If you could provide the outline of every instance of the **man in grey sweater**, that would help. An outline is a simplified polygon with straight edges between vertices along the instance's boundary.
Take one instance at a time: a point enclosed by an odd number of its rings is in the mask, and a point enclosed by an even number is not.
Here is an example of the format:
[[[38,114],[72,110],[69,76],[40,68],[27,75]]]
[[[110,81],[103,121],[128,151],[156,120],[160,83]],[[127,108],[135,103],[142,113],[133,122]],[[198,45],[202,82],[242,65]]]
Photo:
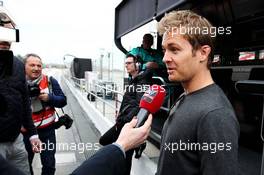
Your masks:
[[[238,174],[238,147],[239,125],[234,113],[232,106],[223,92],[214,82],[210,73],[210,66],[213,56],[213,42],[215,35],[212,30],[213,26],[204,18],[188,10],[175,11],[168,14],[158,23],[158,32],[163,35],[163,40],[162,45],[165,52],[163,60],[165,62],[170,82],[181,82],[184,89],[184,94],[180,97],[175,105],[171,110],[168,118],[164,125],[162,135],[161,153],[159,160],[157,174],[160,175],[178,174],[183,175],[199,175],[197,174],[208,175],[214,174],[221,175],[230,175]]]

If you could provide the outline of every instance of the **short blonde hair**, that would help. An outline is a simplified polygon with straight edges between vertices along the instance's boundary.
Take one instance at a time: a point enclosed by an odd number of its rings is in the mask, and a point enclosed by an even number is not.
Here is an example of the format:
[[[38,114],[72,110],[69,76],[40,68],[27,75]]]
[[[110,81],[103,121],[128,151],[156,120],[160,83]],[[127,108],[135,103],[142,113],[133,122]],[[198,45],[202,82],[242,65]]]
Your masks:
[[[160,35],[162,35],[166,33],[167,32],[175,32],[175,30],[179,30],[184,29],[183,37],[192,45],[194,54],[201,46],[205,45],[209,45],[211,48],[211,53],[209,54],[208,63],[208,67],[209,69],[213,58],[214,43],[214,39],[211,28],[213,28],[213,27],[209,21],[205,18],[189,10],[181,10],[177,11],[173,11],[165,15],[158,23],[157,28]],[[200,31],[207,29],[208,33],[204,33]]]

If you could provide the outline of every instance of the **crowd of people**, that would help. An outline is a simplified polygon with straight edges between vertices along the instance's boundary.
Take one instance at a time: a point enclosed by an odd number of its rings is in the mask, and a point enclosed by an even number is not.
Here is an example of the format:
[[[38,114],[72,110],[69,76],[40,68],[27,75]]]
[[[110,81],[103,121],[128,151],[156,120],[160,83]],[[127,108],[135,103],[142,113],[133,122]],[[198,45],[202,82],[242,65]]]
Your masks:
[[[135,87],[149,85],[153,74],[156,69],[167,68],[169,82],[180,82],[185,92],[180,96],[171,109],[168,118],[163,127],[159,159],[157,169],[157,175],[179,174],[184,175],[206,174],[233,175],[238,174],[238,148],[239,126],[232,106],[223,92],[213,81],[210,72],[214,39],[210,34],[181,34],[176,32],[179,27],[191,27],[208,28],[213,27],[208,20],[189,10],[171,11],[158,22],[158,32],[163,37],[162,41],[163,53],[151,48],[153,44],[153,36],[149,34],[144,34],[142,45],[133,49],[127,53],[124,65],[129,75],[129,84],[125,92],[115,124],[98,140],[103,147],[94,155],[73,171],[71,175],[129,175],[131,170],[131,161],[135,151],[135,158],[139,158],[146,145],[146,140],[151,129],[152,115],[150,115],[143,126],[136,128],[137,120],[136,116],[139,110],[139,102],[144,92],[137,92]],[[33,175],[32,163],[35,153],[40,153],[42,168],[42,175],[55,175],[55,156],[56,148],[52,150],[41,150],[41,144],[47,142],[56,144],[55,129],[54,125],[56,116],[55,108],[62,108],[67,104],[67,100],[57,80],[42,73],[42,58],[36,54],[27,54],[24,59],[24,64],[15,57],[10,49],[11,43],[6,41],[0,41],[0,151],[0,174],[16,174]],[[1,27],[15,28],[15,23],[9,17],[1,19]],[[175,144],[184,144],[186,149],[175,148]],[[219,149],[212,153],[210,149],[212,144]]]

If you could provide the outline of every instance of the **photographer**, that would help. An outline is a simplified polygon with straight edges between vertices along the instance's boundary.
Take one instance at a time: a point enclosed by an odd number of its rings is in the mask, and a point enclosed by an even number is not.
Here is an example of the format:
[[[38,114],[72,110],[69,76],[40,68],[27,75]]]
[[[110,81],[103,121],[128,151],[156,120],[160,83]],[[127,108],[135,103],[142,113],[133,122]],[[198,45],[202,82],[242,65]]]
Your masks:
[[[55,171],[55,158],[56,146],[55,129],[53,125],[55,121],[55,107],[60,108],[64,107],[66,104],[66,98],[59,85],[56,79],[47,76],[42,73],[42,63],[41,59],[38,55],[34,54],[27,54],[25,57],[25,63],[26,77],[29,87],[30,94],[31,98],[32,114],[32,118],[36,127],[38,128],[39,137],[43,144],[47,145],[48,143],[54,145],[54,149],[50,150],[48,149],[42,150],[40,154],[42,165],[42,174],[49,175],[54,175]],[[34,154],[31,150],[32,150],[27,138],[29,133],[25,132],[24,136],[26,136],[24,140],[28,154],[29,162],[31,170],[31,174],[33,174],[32,166],[31,165],[33,160]]]
[[[0,43],[0,156],[11,165],[20,170],[27,175],[29,174],[29,166],[27,161],[24,160],[27,158],[27,152],[24,145],[23,141],[23,137],[20,133],[20,129],[22,125],[27,129],[28,133],[27,142],[35,146],[34,152],[39,152],[39,150],[41,143],[38,137],[36,129],[33,124],[31,116],[30,103],[27,90],[25,78],[25,73],[23,63],[16,58],[13,53],[10,49],[12,41],[7,37],[3,31],[10,30],[14,30],[16,26],[14,22],[10,17],[6,10],[0,5],[0,32],[1,36]],[[4,173],[1,168],[0,174]]]

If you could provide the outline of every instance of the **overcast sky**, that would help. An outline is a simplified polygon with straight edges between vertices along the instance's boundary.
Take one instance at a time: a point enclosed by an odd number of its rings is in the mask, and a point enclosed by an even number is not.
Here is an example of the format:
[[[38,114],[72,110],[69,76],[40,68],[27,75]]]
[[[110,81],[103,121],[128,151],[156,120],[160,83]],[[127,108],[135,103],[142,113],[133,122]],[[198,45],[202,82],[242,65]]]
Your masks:
[[[20,42],[12,44],[12,49],[15,54],[19,54],[23,56],[28,53],[34,53],[39,54],[46,63],[62,63],[63,56],[66,54],[71,54],[79,57],[94,58],[98,57],[100,48],[103,48],[108,51],[116,50],[113,39],[114,33],[114,8],[119,4],[121,0],[74,0],[70,1],[66,0],[3,0],[5,8],[9,11],[16,21],[17,26],[20,30]]]

